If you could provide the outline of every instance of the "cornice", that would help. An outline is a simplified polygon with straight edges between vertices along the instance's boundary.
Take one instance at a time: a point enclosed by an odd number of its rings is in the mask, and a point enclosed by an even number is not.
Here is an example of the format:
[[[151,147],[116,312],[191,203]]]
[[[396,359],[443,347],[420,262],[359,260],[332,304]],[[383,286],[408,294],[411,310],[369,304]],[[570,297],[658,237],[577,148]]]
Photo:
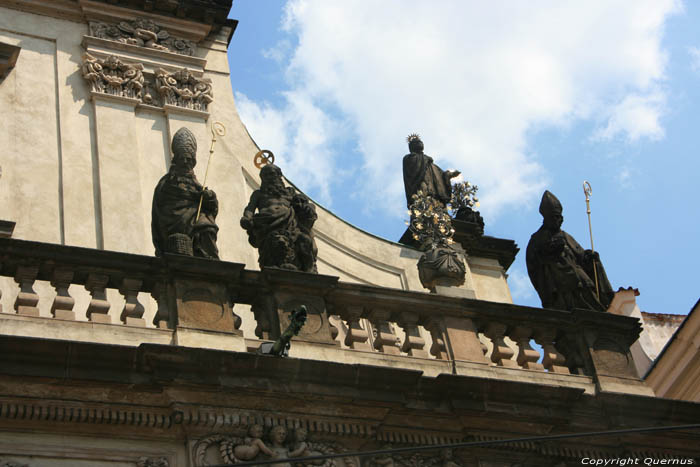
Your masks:
[[[122,7],[103,2],[91,0],[78,0],[83,13],[84,18],[88,21],[100,21],[115,22],[135,20],[139,18],[147,18],[152,20],[162,27],[166,29],[173,35],[198,42],[205,38],[213,29],[212,25],[172,17],[154,13],[148,11]]]
[[[141,18],[151,19],[178,37],[195,41],[201,41],[211,33],[225,28],[231,36],[238,22],[226,18],[233,2],[229,0],[183,0],[176,2],[160,2],[152,0],[0,0],[0,6],[36,14],[82,23],[90,21],[105,21],[116,22]]]
[[[36,14],[58,18],[76,22],[84,22],[84,15],[77,1],[73,0],[0,0],[0,6]]]

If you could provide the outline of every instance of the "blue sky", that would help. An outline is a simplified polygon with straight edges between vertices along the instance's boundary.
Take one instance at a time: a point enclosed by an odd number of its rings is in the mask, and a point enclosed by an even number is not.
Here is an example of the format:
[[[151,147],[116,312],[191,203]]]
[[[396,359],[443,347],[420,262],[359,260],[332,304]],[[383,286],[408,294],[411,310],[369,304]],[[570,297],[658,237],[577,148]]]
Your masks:
[[[530,236],[541,224],[538,206],[544,188],[553,192],[564,204],[564,228],[586,248],[590,248],[582,180],[588,180],[593,188],[591,203],[594,240],[614,289],[631,286],[640,289],[638,303],[643,311],[686,314],[697,300],[700,221],[696,183],[700,169],[697,151],[700,141],[700,3],[665,0],[567,2],[555,1],[494,3],[490,2],[390,0],[235,0],[230,16],[240,21],[229,50],[232,83],[240,116],[259,146],[273,151],[286,176],[315,200],[349,222],[369,232],[394,241],[403,234],[405,215],[401,159],[407,152],[405,137],[415,131],[423,137],[426,150],[443,168],[459,168],[467,180],[478,185],[487,235],[514,239],[522,249],[508,273],[515,303],[537,306],[541,304],[527,277],[523,254]]]

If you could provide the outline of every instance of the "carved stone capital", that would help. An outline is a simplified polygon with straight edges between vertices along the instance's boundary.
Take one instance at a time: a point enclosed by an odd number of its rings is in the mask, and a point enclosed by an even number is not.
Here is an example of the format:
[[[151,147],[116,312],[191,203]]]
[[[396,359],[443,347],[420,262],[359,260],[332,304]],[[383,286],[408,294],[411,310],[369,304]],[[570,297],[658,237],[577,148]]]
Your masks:
[[[213,94],[211,80],[196,77],[186,68],[176,72],[169,72],[163,69],[158,69],[155,74],[155,87],[161,98],[164,105],[171,105],[201,111],[207,111],[209,105],[213,100]]]

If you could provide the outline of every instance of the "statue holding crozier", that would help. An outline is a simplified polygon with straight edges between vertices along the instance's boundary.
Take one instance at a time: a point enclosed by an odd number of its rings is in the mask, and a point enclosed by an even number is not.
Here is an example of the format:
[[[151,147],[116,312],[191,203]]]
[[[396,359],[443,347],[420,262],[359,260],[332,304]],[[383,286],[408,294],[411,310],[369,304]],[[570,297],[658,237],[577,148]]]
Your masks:
[[[527,247],[526,258],[528,274],[534,287],[540,296],[543,308],[551,308],[565,310],[582,309],[606,311],[611,303],[614,293],[598,255],[598,253],[591,250],[584,250],[574,238],[560,228],[563,221],[561,202],[550,192],[545,190],[538,210],[543,217],[543,223],[539,230],[532,235]],[[594,281],[597,275],[598,292]]]
[[[196,164],[197,143],[194,134],[188,129],[184,127],[175,132],[172,142],[173,159],[169,170],[159,181],[154,192],[152,207],[152,235],[156,256],[161,256],[165,253],[173,253],[219,260],[216,242],[218,230],[215,220],[218,213],[218,201],[215,193],[201,185],[198,181],[193,170]]]

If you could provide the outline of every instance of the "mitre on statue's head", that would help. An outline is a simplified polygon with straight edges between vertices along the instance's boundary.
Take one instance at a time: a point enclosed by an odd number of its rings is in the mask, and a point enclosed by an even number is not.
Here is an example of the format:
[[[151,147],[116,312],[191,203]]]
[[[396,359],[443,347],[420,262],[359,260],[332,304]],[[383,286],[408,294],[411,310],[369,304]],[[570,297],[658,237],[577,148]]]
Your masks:
[[[546,190],[543,194],[539,209],[540,214],[544,217],[550,216],[554,214],[561,215],[563,209],[561,204],[559,200],[550,191]]]
[[[196,155],[197,147],[197,142],[193,133],[187,127],[182,127],[174,134],[171,146],[172,151],[175,155],[179,155],[183,153],[188,153],[192,155]]]

